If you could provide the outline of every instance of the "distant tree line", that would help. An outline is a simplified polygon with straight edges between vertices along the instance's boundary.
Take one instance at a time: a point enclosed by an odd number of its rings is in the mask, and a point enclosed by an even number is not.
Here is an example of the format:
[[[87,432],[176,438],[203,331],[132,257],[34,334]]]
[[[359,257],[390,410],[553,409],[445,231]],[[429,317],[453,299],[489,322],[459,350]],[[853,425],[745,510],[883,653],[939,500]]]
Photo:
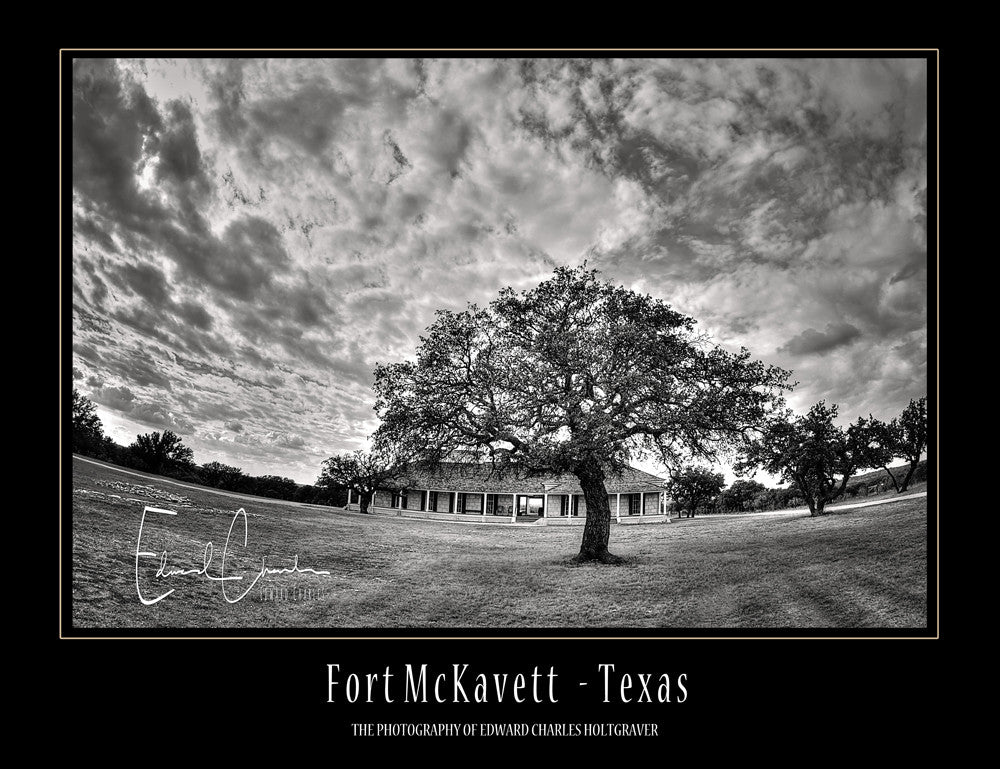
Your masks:
[[[737,480],[726,490],[723,475],[704,468],[689,465],[674,474],[667,488],[673,510],[690,518],[699,512],[742,512],[782,509],[806,504],[813,516],[823,515],[827,504],[842,496],[855,497],[892,490],[902,494],[913,484],[927,479],[926,461],[920,459],[928,444],[928,422],[926,397],[911,401],[900,415],[886,423],[869,416],[843,428],[834,423],[838,410],[836,404],[817,403],[803,417],[786,413],[773,420],[757,439],[746,441],[736,468],[738,474],[745,475],[761,468],[789,483],[787,488],[768,488],[754,480]],[[893,469],[888,466],[896,459],[903,459],[907,465]],[[856,471],[867,468],[877,469],[874,473],[858,476]]]
[[[106,435],[93,403],[74,389],[72,412],[72,451],[121,466],[224,490],[304,503],[337,506],[346,506],[347,490],[330,482],[320,485],[302,485],[289,478],[272,475],[253,476],[246,473],[240,468],[213,461],[201,465],[195,464],[193,451],[183,443],[181,437],[169,430],[138,435],[133,443],[127,446],[122,446]]]
[[[666,488],[667,494],[670,499],[669,509],[682,517],[692,517],[699,513],[705,514],[750,512],[783,509],[804,505],[806,500],[794,484],[787,488],[768,488],[754,480],[737,479],[725,489],[724,476],[702,467],[688,466],[674,474]]]

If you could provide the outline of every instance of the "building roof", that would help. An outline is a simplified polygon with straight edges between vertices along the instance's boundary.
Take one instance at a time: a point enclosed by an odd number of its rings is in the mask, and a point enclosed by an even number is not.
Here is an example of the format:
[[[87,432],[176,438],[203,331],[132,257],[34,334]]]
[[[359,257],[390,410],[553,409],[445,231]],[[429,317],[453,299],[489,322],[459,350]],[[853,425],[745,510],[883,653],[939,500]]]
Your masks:
[[[581,494],[582,490],[577,477],[570,473],[554,474],[530,474],[523,470],[507,469],[500,473],[488,464],[448,462],[443,462],[434,470],[415,469],[395,479],[394,485],[410,489],[468,492],[474,493],[561,494]],[[608,473],[605,483],[608,493],[662,492],[666,479],[630,467],[617,474]]]

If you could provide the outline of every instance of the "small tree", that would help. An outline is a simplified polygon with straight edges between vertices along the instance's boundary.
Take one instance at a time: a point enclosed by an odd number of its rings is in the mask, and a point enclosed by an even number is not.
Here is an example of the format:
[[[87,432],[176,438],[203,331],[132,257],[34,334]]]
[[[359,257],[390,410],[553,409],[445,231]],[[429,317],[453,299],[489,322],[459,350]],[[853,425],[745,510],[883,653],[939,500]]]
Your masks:
[[[155,474],[159,474],[167,470],[188,469],[193,465],[193,451],[182,443],[181,438],[171,431],[167,430],[160,434],[159,432],[137,435],[136,441],[129,445],[129,452],[141,468]]]
[[[836,404],[827,407],[823,400],[810,409],[807,415],[773,422],[759,439],[748,442],[744,450],[744,456],[737,465],[737,472],[743,475],[759,467],[770,473],[781,475],[783,481],[793,482],[806,501],[812,516],[823,515],[826,504],[842,494],[849,478],[863,460],[864,450],[862,423],[858,423],[845,430],[833,423],[838,413]]]
[[[706,507],[715,502],[721,492],[724,485],[724,476],[720,473],[715,473],[705,468],[688,466],[673,476],[667,487],[667,494],[675,501],[678,510],[682,512],[686,510],[689,518],[694,516],[700,507]]]
[[[900,484],[889,468],[889,464],[898,456],[901,449],[901,436],[897,419],[887,424],[871,416],[867,420],[863,419],[859,421],[858,429],[864,436],[864,455],[860,460],[861,466],[884,469],[896,491],[900,492]]]
[[[101,420],[97,415],[95,406],[92,401],[82,395],[74,388],[72,394],[72,451],[89,455],[102,455],[106,441]]]
[[[246,489],[249,480],[241,468],[214,461],[200,466],[202,480],[206,485],[230,491],[242,491]]]
[[[742,512],[752,510],[754,506],[754,500],[760,494],[767,491],[764,485],[754,480],[736,479],[730,487],[722,492],[719,498],[719,505],[723,510]]]
[[[382,486],[397,474],[397,465],[384,450],[376,449],[369,453],[358,451],[331,457],[323,462],[321,474],[315,485],[331,490],[340,489],[349,489],[357,494],[361,512],[367,513],[372,496],[377,489]]]
[[[274,475],[264,475],[253,478],[253,493],[257,495],[262,496],[280,499],[292,499],[298,489],[298,485],[293,479]]]
[[[917,400],[911,400],[898,419],[892,420],[895,427],[897,439],[897,456],[905,459],[910,463],[910,468],[898,488],[899,492],[906,491],[919,463],[921,455],[926,451],[928,438],[927,397],[925,396]]]

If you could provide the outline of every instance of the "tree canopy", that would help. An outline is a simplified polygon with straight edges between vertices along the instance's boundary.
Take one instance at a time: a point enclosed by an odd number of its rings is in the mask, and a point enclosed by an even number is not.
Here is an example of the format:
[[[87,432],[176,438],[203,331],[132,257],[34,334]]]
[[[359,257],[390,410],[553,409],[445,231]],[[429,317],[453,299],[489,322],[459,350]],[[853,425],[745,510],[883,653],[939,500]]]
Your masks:
[[[838,410],[837,405],[821,401],[812,407],[806,415],[794,417],[790,415],[772,422],[759,439],[748,442],[744,449],[744,455],[736,469],[742,474],[759,467],[770,473],[780,475],[783,481],[792,482],[804,497],[813,516],[823,515],[826,504],[842,494],[849,478],[856,469],[865,465],[866,447],[862,420],[845,430],[834,423]]]
[[[705,467],[689,466],[675,473],[666,489],[668,494],[674,501],[679,511],[687,511],[689,517],[693,517],[699,508],[710,506],[717,500],[725,484],[724,476],[720,473],[713,472]]]
[[[863,455],[860,459],[861,465],[872,468],[881,468],[886,472],[897,493],[900,489],[900,483],[888,466],[899,456],[900,446],[900,439],[897,420],[887,423],[872,416],[859,420],[859,429],[864,436],[863,443]]]
[[[582,268],[557,268],[553,276],[533,289],[518,293],[507,287],[486,307],[470,305],[462,312],[440,311],[418,346],[414,361],[379,365],[375,372],[376,411],[383,422],[375,434],[376,442],[393,446],[404,456],[432,464],[457,456],[491,463],[498,474],[512,466],[536,472],[572,472],[580,481],[589,510],[578,560],[616,561],[608,551],[610,512],[604,478],[639,458],[655,459],[673,467],[689,455],[711,460],[762,424],[781,403],[789,372],[753,360],[746,349],[730,353],[695,333],[695,322],[661,301],[602,280],[596,270]]]
[[[729,488],[724,490],[719,498],[719,506],[726,511],[743,512],[754,509],[756,501],[761,494],[767,494],[769,490],[761,483],[751,479],[736,479]]]
[[[396,473],[397,463],[389,452],[378,447],[370,452],[357,451],[350,453],[332,456],[323,462],[321,473],[315,485],[327,489],[349,489],[357,494],[361,512],[366,513],[375,490],[384,484]]]
[[[162,433],[157,432],[137,435],[136,441],[128,448],[147,471],[158,474],[167,469],[176,469],[181,466],[193,466],[193,451],[188,447],[184,445],[180,437],[168,429]]]
[[[922,454],[926,451],[928,438],[927,397],[925,396],[915,400],[911,399],[900,415],[889,422],[884,422],[872,417],[860,421],[859,427],[864,437],[864,449],[863,466],[884,469],[897,492],[906,491],[919,463]],[[901,482],[887,466],[895,459],[904,459],[910,464]]]
[[[72,393],[72,451],[88,454],[99,452],[103,446],[105,439],[102,422],[96,413],[94,402],[81,395],[75,387]]]
[[[900,486],[898,491],[906,491],[922,455],[926,451],[928,443],[928,426],[927,399],[925,395],[917,400],[911,400],[898,419],[893,420],[896,433],[898,456],[909,461],[910,467]]]

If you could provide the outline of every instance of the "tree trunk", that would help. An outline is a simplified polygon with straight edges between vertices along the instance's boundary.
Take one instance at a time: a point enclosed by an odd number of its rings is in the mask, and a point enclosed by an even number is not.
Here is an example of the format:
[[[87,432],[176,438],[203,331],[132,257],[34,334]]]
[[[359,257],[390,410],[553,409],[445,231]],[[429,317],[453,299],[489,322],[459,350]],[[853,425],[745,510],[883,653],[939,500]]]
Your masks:
[[[819,514],[817,511],[817,504],[811,496],[807,496],[806,499],[808,507],[812,518]]]
[[[820,498],[816,503],[815,507],[816,509],[815,516],[821,516],[824,514],[824,510],[826,502],[826,499]]]
[[[911,460],[910,463],[910,467],[904,479],[897,490],[898,493],[906,491],[909,483],[914,473],[919,462],[919,459],[915,461]]]
[[[886,472],[892,482],[895,489],[898,494],[901,491],[900,486],[895,477],[887,466],[883,466],[883,468]]]
[[[359,508],[361,513],[368,513],[369,504],[371,499],[371,495],[362,493],[359,493]]]
[[[586,504],[587,513],[580,553],[573,559],[579,563],[596,561],[601,563],[612,564],[621,564],[624,560],[611,554],[608,549],[611,515],[603,468],[595,459],[589,459],[578,466],[574,472],[580,483]]]

